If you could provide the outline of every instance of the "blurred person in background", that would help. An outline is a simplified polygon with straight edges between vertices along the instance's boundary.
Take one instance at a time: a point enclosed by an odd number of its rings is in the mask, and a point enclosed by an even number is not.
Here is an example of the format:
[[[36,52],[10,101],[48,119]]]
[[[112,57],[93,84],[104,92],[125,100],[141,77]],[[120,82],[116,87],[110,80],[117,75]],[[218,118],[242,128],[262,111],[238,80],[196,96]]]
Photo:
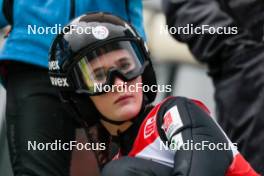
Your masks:
[[[0,0],[0,27],[11,25],[11,31],[8,36],[1,51],[0,56],[1,78],[7,91],[6,119],[8,144],[13,171],[15,176],[65,176],[69,175],[70,171],[71,151],[54,151],[48,150],[40,151],[28,150],[28,141],[39,143],[51,143],[58,139],[63,143],[68,143],[75,139],[75,128],[80,125],[73,119],[74,115],[65,111],[55,90],[50,84],[47,72],[48,64],[48,50],[54,36],[50,29],[54,27],[55,33],[61,30],[56,28],[67,23],[75,16],[88,12],[99,11],[110,12],[126,19],[133,24],[141,35],[144,36],[144,32],[142,22],[142,2],[139,0],[127,1],[129,0],[105,0],[103,1],[91,0],[17,0],[13,1],[5,0]],[[36,34],[32,31],[36,27]],[[49,67],[53,67],[57,65],[49,65]]]
[[[178,0],[164,0],[165,13],[167,18],[167,23],[169,27],[184,27],[191,24],[195,27],[202,27],[202,25],[208,25],[213,28],[218,29],[222,28],[220,33],[205,30],[203,34],[188,33],[190,34],[176,33],[171,35],[179,41],[186,43],[197,60],[208,65],[209,69],[209,74],[213,81],[215,88],[215,97],[217,108],[217,113],[218,121],[232,141],[237,142],[239,150],[258,172],[264,175],[264,146],[262,145],[264,141],[264,120],[263,116],[264,112],[264,45],[263,41],[264,7],[264,2],[255,0],[251,1],[247,0],[241,1],[233,0],[229,1],[211,0],[190,0],[186,1]],[[222,27],[226,28],[224,33]]]

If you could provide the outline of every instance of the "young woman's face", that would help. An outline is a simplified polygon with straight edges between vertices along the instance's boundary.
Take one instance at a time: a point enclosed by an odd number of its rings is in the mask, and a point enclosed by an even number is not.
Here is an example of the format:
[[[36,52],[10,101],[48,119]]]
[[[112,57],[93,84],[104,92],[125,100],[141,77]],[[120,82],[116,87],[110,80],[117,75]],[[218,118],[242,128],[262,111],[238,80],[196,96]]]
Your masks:
[[[117,77],[115,79],[114,85],[116,85],[115,89],[111,91],[101,95],[95,96],[90,97],[92,101],[101,114],[107,118],[111,120],[118,121],[125,121],[137,116],[141,108],[143,97],[142,89],[138,88],[139,89],[131,89],[134,91],[129,91],[129,87],[133,88],[137,87],[137,84],[142,83],[142,78],[140,76],[126,83],[121,79]],[[127,62],[126,63],[125,58],[131,57],[127,51],[123,50],[119,50],[108,53],[101,58],[96,59],[96,62],[90,64],[95,68],[95,71],[98,70],[97,63],[100,63],[100,59],[108,59],[107,64],[103,67],[113,67],[116,63],[121,64],[119,63],[125,64],[120,68],[125,69],[129,69],[129,67],[134,67],[133,63]],[[125,91],[118,90],[117,86],[121,87],[121,85],[128,88],[121,89]],[[106,68],[100,68],[103,69],[108,69]]]

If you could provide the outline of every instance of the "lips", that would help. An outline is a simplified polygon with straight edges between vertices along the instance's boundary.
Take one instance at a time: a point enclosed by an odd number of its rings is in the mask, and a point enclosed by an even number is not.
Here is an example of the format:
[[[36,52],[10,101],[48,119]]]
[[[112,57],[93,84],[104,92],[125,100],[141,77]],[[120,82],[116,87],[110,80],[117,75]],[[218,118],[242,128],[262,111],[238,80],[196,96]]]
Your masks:
[[[115,99],[114,104],[118,103],[133,97],[132,95],[125,95],[121,96],[116,100]]]

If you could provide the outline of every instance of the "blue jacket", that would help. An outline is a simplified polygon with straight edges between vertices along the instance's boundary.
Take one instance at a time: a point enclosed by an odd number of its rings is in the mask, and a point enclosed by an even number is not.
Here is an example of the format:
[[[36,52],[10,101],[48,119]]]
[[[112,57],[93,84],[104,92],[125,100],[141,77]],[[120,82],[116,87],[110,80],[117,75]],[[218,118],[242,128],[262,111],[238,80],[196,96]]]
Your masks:
[[[44,67],[47,67],[48,63],[48,51],[52,41],[55,36],[47,27],[62,27],[69,22],[70,18],[71,5],[70,0],[14,0],[13,18],[14,22],[13,29],[0,52],[0,60],[14,60],[28,63]],[[140,0],[88,0],[75,0],[75,17],[88,12],[96,12],[100,11],[112,13],[130,21],[135,27],[141,35],[145,38],[142,15],[142,1]],[[4,16],[2,10],[0,13],[0,27],[5,27],[8,23]],[[40,30],[38,34],[33,34],[35,28]],[[2,9],[3,4],[3,0],[0,0],[0,9]],[[44,28],[46,31],[42,32]]]

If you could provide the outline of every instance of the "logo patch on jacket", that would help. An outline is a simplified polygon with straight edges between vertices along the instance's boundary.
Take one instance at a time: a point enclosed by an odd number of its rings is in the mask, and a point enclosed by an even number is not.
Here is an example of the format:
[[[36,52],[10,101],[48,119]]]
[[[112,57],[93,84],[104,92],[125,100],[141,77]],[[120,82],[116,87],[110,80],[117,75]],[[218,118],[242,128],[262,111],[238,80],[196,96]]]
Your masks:
[[[149,118],[146,123],[144,129],[144,137],[145,139],[152,135],[155,131],[155,127],[156,123],[155,123],[156,121],[155,120],[156,116],[152,116],[154,117]]]
[[[183,127],[183,123],[180,116],[177,106],[174,106],[168,110],[165,114],[163,120],[162,128],[164,131],[168,139],[170,140],[174,134],[179,128]]]

